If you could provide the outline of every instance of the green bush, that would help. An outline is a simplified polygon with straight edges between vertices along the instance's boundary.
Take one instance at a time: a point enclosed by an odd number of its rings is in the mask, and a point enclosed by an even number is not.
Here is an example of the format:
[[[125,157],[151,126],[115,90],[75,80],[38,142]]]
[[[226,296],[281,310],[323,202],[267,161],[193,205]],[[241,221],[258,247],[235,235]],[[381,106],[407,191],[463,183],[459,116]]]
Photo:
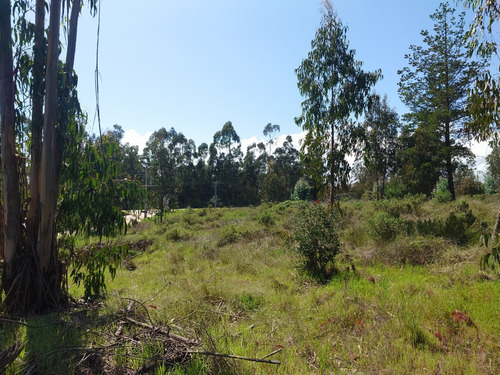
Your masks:
[[[299,214],[296,220],[297,224],[293,238],[296,244],[296,249],[302,259],[301,268],[308,274],[317,280],[324,281],[330,278],[335,270],[334,263],[334,259],[340,250],[340,246],[337,223],[338,221],[337,214],[332,210],[318,204],[308,204]]]
[[[71,259],[71,265],[72,269],[71,274],[74,283],[78,286],[83,282],[84,290],[84,297],[87,298],[99,295],[102,291],[106,290],[105,275],[108,270],[112,280],[114,279],[117,269],[121,264],[122,260],[128,255],[129,249],[128,244],[94,244],[79,249]]]
[[[382,242],[386,242],[391,240],[395,238],[400,231],[401,225],[400,220],[384,211],[377,211],[373,217],[368,220],[367,225],[367,229],[371,237],[377,241]]]
[[[239,238],[240,234],[239,232],[234,225],[230,225],[223,229],[217,242],[217,246],[221,247],[237,242]]]
[[[402,214],[419,214],[421,206],[427,199],[424,194],[418,194],[416,195],[407,195],[401,199],[387,199],[374,202],[374,207],[379,211],[383,211],[394,217],[398,218]]]
[[[402,198],[407,194],[407,190],[404,188],[403,184],[396,180],[390,180],[385,189],[385,197],[389,199],[397,198]]]
[[[445,220],[438,218],[421,221],[420,220],[415,223],[416,230],[420,235],[442,237],[462,245],[468,243],[475,234],[471,226],[476,222],[476,218],[465,201],[460,201],[453,212],[451,212]]]
[[[475,195],[484,194],[484,188],[482,183],[474,178],[473,176],[469,176],[464,178],[457,183],[456,190],[456,195],[468,195],[472,196]]]
[[[434,200],[439,203],[444,203],[451,202],[452,198],[451,192],[449,191],[448,186],[448,180],[443,177],[441,177],[438,182],[435,189],[433,194],[434,196]]]
[[[484,184],[484,193],[489,195],[498,193],[497,192],[497,188],[495,179],[489,174],[488,174],[485,179]]]
[[[311,193],[310,191],[311,189],[308,183],[305,179],[299,179],[295,185],[292,195],[291,199],[294,200],[309,200],[310,198]]]
[[[268,228],[276,223],[273,217],[269,212],[265,211],[260,217],[259,215],[259,222],[267,228]]]

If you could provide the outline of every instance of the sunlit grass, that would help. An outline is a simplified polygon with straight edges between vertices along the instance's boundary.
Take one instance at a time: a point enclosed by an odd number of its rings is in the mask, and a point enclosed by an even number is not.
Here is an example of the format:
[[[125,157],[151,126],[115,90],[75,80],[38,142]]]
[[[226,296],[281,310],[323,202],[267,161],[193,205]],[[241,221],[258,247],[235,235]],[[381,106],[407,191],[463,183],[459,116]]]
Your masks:
[[[101,308],[95,311],[96,316],[90,333],[84,333],[66,316],[60,324],[75,332],[63,335],[65,341],[93,345],[94,336],[109,329],[106,318],[125,308],[130,298],[142,302],[155,322],[166,324],[171,321],[203,339],[203,349],[252,358],[261,358],[277,350],[281,350],[269,359],[280,360],[279,374],[364,373],[426,374],[431,373],[496,374],[500,365],[499,351],[500,319],[498,304],[500,300],[500,278],[494,273],[484,274],[479,268],[479,259],[483,250],[474,242],[467,246],[459,246],[443,239],[427,237],[421,239],[399,235],[389,243],[376,243],[364,233],[367,219],[378,209],[370,202],[349,202],[341,204],[345,213],[340,234],[343,250],[338,259],[339,274],[326,284],[318,284],[302,275],[297,268],[297,256],[289,247],[287,239],[295,223],[294,217],[299,211],[300,203],[286,202],[278,205],[235,209],[229,208],[179,211],[166,215],[162,222],[146,221],[130,229],[124,240],[152,239],[153,243],[146,251],[133,257],[134,270],[120,268],[114,280],[108,283]],[[275,365],[198,356],[184,369],[169,369],[175,373],[201,373],[266,374],[275,372]],[[454,207],[429,201],[420,207],[418,213],[405,214],[407,218],[425,217],[434,213],[445,218]],[[470,207],[478,217],[497,208],[489,199],[468,199]],[[395,257],[402,251],[422,251],[423,245],[427,253],[422,264],[414,265]],[[83,289],[72,286],[69,292],[77,299],[83,294]],[[2,342],[12,341],[13,332],[3,334]],[[491,225],[494,214],[485,217]],[[28,337],[23,327],[18,334]]]

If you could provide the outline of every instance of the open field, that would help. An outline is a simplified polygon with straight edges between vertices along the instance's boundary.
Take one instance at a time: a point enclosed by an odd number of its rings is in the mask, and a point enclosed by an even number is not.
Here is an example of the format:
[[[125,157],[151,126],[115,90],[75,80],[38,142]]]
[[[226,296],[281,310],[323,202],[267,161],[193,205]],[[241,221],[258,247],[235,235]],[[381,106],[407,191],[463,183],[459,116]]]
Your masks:
[[[108,281],[107,290],[99,300],[75,304],[67,310],[41,317],[27,317],[25,326],[2,321],[2,348],[19,338],[27,342],[25,350],[9,371],[24,373],[31,368],[41,373],[130,373],[163,354],[163,343],[152,336],[145,337],[123,324],[127,314],[150,325],[161,326],[180,336],[201,342],[188,350],[202,352],[176,368],[161,365],[148,367],[146,372],[155,373],[298,374],[498,374],[500,370],[500,271],[480,271],[479,260],[485,250],[474,235],[482,227],[494,225],[498,196],[469,198],[444,205],[415,198],[383,203],[355,201],[342,203],[338,229],[342,251],[336,258],[336,272],[326,284],[318,282],[300,272],[298,254],[293,251],[293,235],[304,203],[292,202],[257,207],[185,210],[166,215],[162,223],[146,220],[131,228],[121,240],[137,244],[112,281]],[[258,359],[275,352],[267,361],[280,361],[280,365],[213,356],[205,352],[226,354]],[[120,326],[130,343],[111,347]],[[70,293],[77,300],[84,290],[70,284]],[[458,219],[449,219],[451,212],[456,212]],[[456,239],[446,234],[457,230]],[[459,221],[467,215],[475,220]]]

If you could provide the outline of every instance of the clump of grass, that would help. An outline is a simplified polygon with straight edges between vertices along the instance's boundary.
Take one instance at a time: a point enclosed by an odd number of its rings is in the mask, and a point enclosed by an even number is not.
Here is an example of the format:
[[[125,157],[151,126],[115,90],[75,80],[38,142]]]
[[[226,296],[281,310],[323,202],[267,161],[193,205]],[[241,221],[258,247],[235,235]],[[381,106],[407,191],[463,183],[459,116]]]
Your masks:
[[[173,227],[173,228],[166,231],[165,234],[165,238],[168,240],[176,242],[179,241],[187,240],[189,237],[189,235],[187,231],[182,229],[178,227]]]
[[[244,293],[235,295],[233,302],[237,309],[240,309],[246,311],[253,311],[258,309],[262,306],[264,302],[262,296],[256,296],[250,293]]]
[[[217,241],[217,246],[222,247],[231,244],[233,244],[239,240],[240,234],[239,232],[234,225],[231,224],[223,229],[223,231],[221,232]]]
[[[449,241],[441,238],[420,236],[401,236],[394,241],[378,248],[376,252],[372,253],[373,261],[389,265],[408,265],[415,266],[431,264],[439,260],[444,252],[452,246]]]

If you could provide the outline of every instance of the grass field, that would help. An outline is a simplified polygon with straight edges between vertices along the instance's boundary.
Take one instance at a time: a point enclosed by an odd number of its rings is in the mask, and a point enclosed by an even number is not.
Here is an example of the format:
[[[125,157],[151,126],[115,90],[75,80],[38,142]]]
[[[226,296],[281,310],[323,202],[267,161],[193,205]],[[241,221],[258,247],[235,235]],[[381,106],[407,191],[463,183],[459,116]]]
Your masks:
[[[500,280],[498,266],[493,272],[479,269],[480,257],[486,250],[474,234],[493,225],[498,197],[477,197],[444,204],[414,199],[380,202],[342,202],[338,225],[342,252],[336,257],[335,272],[328,282],[319,282],[299,270],[300,257],[294,250],[294,232],[305,203],[289,202],[258,207],[181,210],[166,215],[161,223],[150,220],[135,224],[121,240],[146,245],[137,249],[118,271],[113,281],[107,281],[107,290],[99,300],[81,303],[52,315],[28,317],[24,321],[29,327],[2,321],[1,348],[21,337],[27,347],[7,373],[24,373],[31,368],[40,373],[130,373],[165,352],[160,342],[130,333],[130,344],[108,348],[131,300],[136,301],[133,311],[152,325],[168,327],[176,334],[201,341],[190,360],[176,367],[150,366],[148,373],[271,374],[500,374]],[[210,355],[206,352],[260,359],[274,352],[267,360],[280,361],[280,365]],[[76,300],[84,293],[82,288],[70,284],[69,292]]]

